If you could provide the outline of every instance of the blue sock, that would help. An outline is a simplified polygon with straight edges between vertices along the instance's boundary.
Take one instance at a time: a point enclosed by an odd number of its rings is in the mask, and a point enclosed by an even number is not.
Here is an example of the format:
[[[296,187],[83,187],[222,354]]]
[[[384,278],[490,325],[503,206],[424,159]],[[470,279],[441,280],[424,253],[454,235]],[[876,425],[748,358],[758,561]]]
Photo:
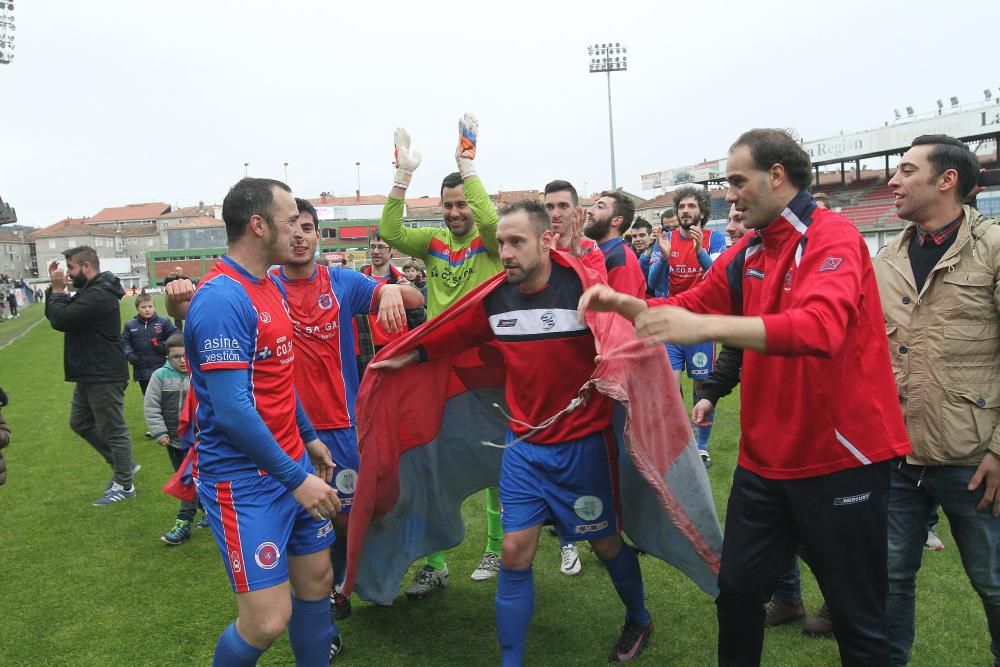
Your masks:
[[[495,596],[497,633],[501,650],[502,667],[514,667],[522,665],[528,630],[533,612],[534,598],[534,590],[532,568],[516,569],[509,569],[501,565],[498,578],[497,592]]]
[[[630,620],[643,624],[649,623],[650,617],[644,603],[644,589],[641,572],[637,556],[633,548],[624,544],[618,554],[611,559],[604,561],[613,584],[626,608],[626,621]]]
[[[218,640],[212,666],[217,667],[252,667],[257,664],[259,658],[263,653],[265,649],[259,649],[247,643],[237,631],[235,621],[223,631]]]
[[[708,443],[712,429],[712,423],[714,419],[714,410],[708,415],[709,425],[707,426],[697,426],[697,446],[699,451],[708,452]]]
[[[347,544],[346,535],[342,538],[338,534],[330,548],[330,554],[334,577],[334,584],[339,584],[343,583],[345,577],[347,554]]]
[[[288,635],[297,666],[328,665],[331,645],[333,638],[340,633],[331,618],[330,599],[326,596],[319,600],[302,600],[292,595],[292,614],[288,626]]]

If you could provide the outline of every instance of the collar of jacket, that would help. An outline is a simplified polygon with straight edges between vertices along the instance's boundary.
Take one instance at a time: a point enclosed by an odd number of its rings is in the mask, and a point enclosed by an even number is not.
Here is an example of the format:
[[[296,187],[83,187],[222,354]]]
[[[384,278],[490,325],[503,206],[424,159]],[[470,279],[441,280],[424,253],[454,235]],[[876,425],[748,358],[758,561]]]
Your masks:
[[[815,200],[807,190],[801,189],[779,215],[764,227],[758,230],[757,234],[763,239],[765,249],[772,250],[782,247],[789,241],[799,241],[806,233],[813,220],[813,215],[817,207]]]

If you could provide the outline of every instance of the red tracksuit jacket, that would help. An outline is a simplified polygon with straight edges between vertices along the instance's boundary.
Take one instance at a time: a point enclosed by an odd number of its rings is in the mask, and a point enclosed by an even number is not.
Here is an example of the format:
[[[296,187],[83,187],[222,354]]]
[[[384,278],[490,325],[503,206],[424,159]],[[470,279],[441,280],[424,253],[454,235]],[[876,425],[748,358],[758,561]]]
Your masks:
[[[855,227],[839,214],[817,207],[811,195],[803,189],[774,221],[756,234],[749,234],[718,258],[702,282],[679,296],[649,301],[650,305],[669,304],[700,313],[762,317],[766,328],[766,353],[744,351],[741,397],[741,444],[738,464],[763,477],[777,479],[806,478],[906,455],[911,449],[900,410],[889,354],[879,295],[867,245]]]

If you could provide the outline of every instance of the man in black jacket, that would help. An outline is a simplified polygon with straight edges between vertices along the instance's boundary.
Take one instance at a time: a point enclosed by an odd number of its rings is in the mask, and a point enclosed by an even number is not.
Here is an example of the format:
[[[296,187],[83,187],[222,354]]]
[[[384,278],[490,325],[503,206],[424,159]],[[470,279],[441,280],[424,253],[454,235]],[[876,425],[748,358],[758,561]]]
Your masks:
[[[121,344],[120,300],[125,293],[118,279],[110,272],[101,272],[98,256],[92,247],[81,246],[64,251],[67,269],[64,273],[54,260],[49,267],[51,286],[46,293],[46,317],[54,329],[64,332],[64,368],[66,381],[76,383],[71,406],[70,425],[74,432],[87,441],[112,467],[114,477],[103,496],[94,502],[95,506],[108,505],[134,497],[136,493],[132,480],[134,470],[138,468],[132,461],[131,442],[124,417],[124,393],[128,383],[128,368]],[[67,292],[67,276],[77,291],[72,297]]]

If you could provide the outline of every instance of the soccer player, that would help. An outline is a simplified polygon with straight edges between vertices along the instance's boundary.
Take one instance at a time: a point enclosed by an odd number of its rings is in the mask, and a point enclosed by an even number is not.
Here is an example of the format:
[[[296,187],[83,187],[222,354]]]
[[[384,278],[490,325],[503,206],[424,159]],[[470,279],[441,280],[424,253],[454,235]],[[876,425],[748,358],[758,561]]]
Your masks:
[[[475,162],[478,131],[478,122],[473,114],[466,113],[459,122],[459,140],[455,155],[458,171],[445,177],[440,192],[445,224],[443,228],[409,228],[402,225],[405,193],[421,160],[420,153],[410,152],[410,137],[404,128],[397,128],[394,139],[396,170],[392,187],[381,217],[379,234],[384,241],[401,252],[422,259],[426,265],[427,319],[433,318],[461,297],[501,270],[496,241],[497,217],[496,211],[477,173]],[[495,489],[487,489],[487,545],[483,559],[472,575],[474,580],[483,580],[497,575],[501,535],[499,506]],[[426,565],[416,572],[414,580],[405,593],[412,598],[422,598],[435,589],[446,587],[449,574],[443,552],[428,555]]]
[[[696,343],[712,339],[744,349],[740,454],[729,501],[717,600],[720,666],[760,664],[767,597],[802,542],[828,602],[843,664],[885,665],[890,655],[885,629],[887,582],[887,510],[890,460],[911,451],[895,388],[879,295],[867,245],[855,226],[838,214],[818,207],[807,190],[812,175],[809,157],[794,138],[781,129],[756,129],[743,133],[731,147],[727,166],[728,202],[735,203],[746,227],[757,231],[740,240],[695,287],[666,301],[645,302],[598,285],[586,291],[579,308],[615,311],[635,322],[637,333],[652,342]]]
[[[605,562],[609,575],[626,608],[626,623],[609,660],[622,663],[638,657],[654,628],[644,601],[642,577],[635,551],[622,542],[608,450],[613,403],[604,395],[593,395],[590,400],[545,427],[537,427],[565,407],[566,397],[573,397],[594,372],[595,343],[592,331],[574,318],[574,308],[583,292],[581,280],[559,252],[552,252],[554,237],[543,204],[528,199],[505,208],[496,234],[507,280],[484,298],[482,308],[474,309],[453,327],[454,334],[434,345],[373,364],[371,368],[396,369],[416,361],[451,356],[458,350],[494,340],[508,369],[506,396],[511,415],[500,477],[500,496],[503,508],[503,548],[496,600],[497,629],[504,665],[521,665],[534,603],[532,567],[542,521],[551,516],[563,537],[586,534],[596,554]]]
[[[679,296],[698,282],[717,256],[726,248],[725,237],[702,228],[710,213],[710,199],[705,189],[687,185],[675,191],[673,200],[680,226],[672,232],[664,244],[668,261],[660,262],[650,273],[650,279],[654,284],[660,280],[660,272],[668,271],[668,296]],[[692,379],[693,393],[697,398],[703,380],[711,373],[715,358],[715,346],[713,341],[707,341],[694,345],[667,344],[667,349],[676,378],[680,382],[681,372],[686,369],[688,377]],[[696,425],[698,448],[706,469],[713,464],[708,449],[713,419],[711,413],[703,425]]]
[[[295,199],[301,233],[295,236],[291,255],[280,268],[272,269],[270,274],[281,282],[286,294],[290,314],[295,330],[296,358],[294,366],[295,383],[303,406],[323,444],[327,447],[335,467],[332,483],[343,507],[334,520],[336,539],[330,550],[334,573],[334,585],[330,592],[335,620],[342,620],[350,614],[350,601],[335,588],[344,578],[347,530],[359,463],[354,407],[359,385],[358,371],[355,362],[353,316],[379,315],[374,324],[389,335],[402,331],[406,324],[405,308],[417,308],[423,304],[423,297],[415,287],[382,283],[359,272],[317,266],[314,255],[320,238],[316,210],[306,199]]]
[[[646,291],[646,280],[635,255],[624,242],[622,236],[631,226],[634,216],[634,204],[628,196],[618,190],[602,192],[596,203],[587,210],[583,233],[590,239],[596,242],[603,255],[607,274],[608,284],[617,290],[643,299]]]
[[[184,336],[192,374],[192,387],[198,399],[197,419],[200,428],[195,473],[197,487],[236,596],[239,617],[219,637],[213,665],[252,665],[287,627],[297,665],[323,665],[341,648],[340,636],[330,618],[331,563],[327,552],[334,537],[331,519],[341,507],[334,489],[327,484],[333,466],[327,447],[318,438],[296,395],[294,378],[295,338],[285,296],[276,281],[267,275],[268,266],[288,261],[302,236],[296,204],[287,185],[270,179],[245,178],[232,187],[222,203],[229,249],[204,278],[191,299]]]

